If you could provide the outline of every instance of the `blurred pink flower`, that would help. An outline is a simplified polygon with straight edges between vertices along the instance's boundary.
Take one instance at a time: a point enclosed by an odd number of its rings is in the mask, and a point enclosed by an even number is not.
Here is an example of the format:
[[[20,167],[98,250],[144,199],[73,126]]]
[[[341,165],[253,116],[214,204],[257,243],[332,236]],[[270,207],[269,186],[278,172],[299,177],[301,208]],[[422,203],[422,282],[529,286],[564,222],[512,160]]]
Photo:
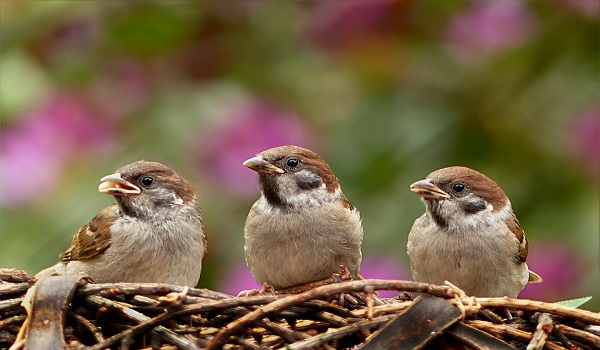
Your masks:
[[[367,279],[412,280],[411,274],[406,266],[405,266],[397,259],[380,255],[365,255],[363,259],[360,271],[361,276]],[[379,292],[380,296],[387,298],[398,296],[399,291],[382,291]]]
[[[592,18],[600,18],[600,1],[596,0],[554,0],[559,4],[585,17]]]
[[[451,18],[446,31],[446,45],[449,51],[459,58],[468,59],[490,55],[506,49],[517,47],[528,39],[531,35],[534,24],[533,15],[527,10],[525,2],[517,1],[478,0],[472,2],[471,6],[464,11]]]
[[[335,49],[353,46],[362,46],[366,42],[379,39],[386,34],[398,35],[405,23],[404,17],[407,11],[409,0],[396,1],[384,0],[358,1],[352,0],[348,1],[328,1],[316,2],[310,18],[307,24],[307,33],[310,40],[323,47]]]
[[[249,269],[244,261],[240,261],[230,266],[228,270],[224,273],[222,278],[218,281],[217,290],[230,295],[235,295],[244,290],[259,289],[262,287],[254,279]]]
[[[600,173],[600,104],[588,108],[575,118],[573,125],[570,132],[570,146],[575,158],[580,160],[591,174],[593,178],[597,180]]]
[[[98,116],[99,112],[77,95],[65,93],[56,95],[34,111],[19,118],[16,124],[3,128],[0,132],[0,203],[7,205],[17,205],[37,199],[43,199],[59,184],[58,180],[65,162],[69,157],[79,153],[96,152],[108,149],[113,143],[113,135],[110,126]]]
[[[281,145],[293,144],[310,148],[313,140],[312,134],[307,125],[296,115],[263,101],[253,100],[242,102],[236,105],[225,115],[222,123],[210,129],[203,132],[200,143],[195,145],[194,153],[197,159],[193,162],[198,165],[198,169],[207,173],[216,182],[226,188],[244,195],[255,195],[257,187],[257,174],[241,165],[245,160],[264,150]]]
[[[580,253],[577,249],[570,247],[563,242],[539,244],[531,246],[527,261],[529,268],[539,274],[543,279],[543,283],[528,284],[519,295],[519,298],[528,299],[532,299],[551,302],[569,299],[583,296],[585,295],[579,295],[584,278],[585,273],[589,268],[582,258]]]

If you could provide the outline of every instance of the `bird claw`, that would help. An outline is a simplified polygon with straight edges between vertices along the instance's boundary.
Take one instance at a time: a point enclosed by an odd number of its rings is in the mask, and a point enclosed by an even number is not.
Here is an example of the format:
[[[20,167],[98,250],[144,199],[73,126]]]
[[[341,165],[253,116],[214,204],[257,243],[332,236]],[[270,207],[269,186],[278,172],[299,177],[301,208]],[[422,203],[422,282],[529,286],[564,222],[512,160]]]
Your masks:
[[[243,290],[239,292],[237,296],[240,297],[246,297],[262,295],[277,295],[278,293],[272,285],[268,282],[264,282],[262,287],[260,290],[258,289]]]

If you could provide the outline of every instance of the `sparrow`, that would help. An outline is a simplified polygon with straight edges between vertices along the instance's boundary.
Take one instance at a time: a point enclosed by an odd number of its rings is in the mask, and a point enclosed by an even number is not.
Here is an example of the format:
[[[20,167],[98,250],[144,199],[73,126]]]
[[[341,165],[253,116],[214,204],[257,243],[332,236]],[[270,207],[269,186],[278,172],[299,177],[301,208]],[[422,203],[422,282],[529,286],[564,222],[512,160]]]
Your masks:
[[[131,282],[163,283],[196,287],[201,274],[202,262],[206,252],[207,243],[202,224],[200,208],[197,204],[195,191],[187,181],[170,168],[158,162],[140,160],[121,167],[114,173],[100,179],[99,191],[113,196],[116,203],[99,212],[88,224],[81,227],[72,240],[71,246],[59,256],[60,262],[38,273],[36,277],[59,275],[82,274],[90,277],[98,283]]]
[[[347,268],[353,276],[357,277],[362,259],[361,247],[363,236],[362,222],[358,210],[351,204],[343,193],[339,182],[328,164],[316,153],[310,150],[296,146],[282,146],[267,150],[247,160],[242,164],[258,173],[261,195],[251,208],[244,227],[245,243],[244,251],[247,264],[256,281],[261,284],[268,283],[277,290],[325,279],[340,271],[341,264]]]
[[[453,166],[434,171],[425,178],[412,184],[410,190],[423,198],[427,211],[414,222],[408,237],[407,249],[411,264],[412,277],[416,281],[437,284],[442,284],[447,280],[462,289],[467,295],[488,297],[505,296],[515,298],[528,282],[541,282],[541,277],[528,269],[526,261],[528,253],[528,242],[524,232],[513,211],[510,200],[502,189],[492,180],[483,174],[467,167]]]

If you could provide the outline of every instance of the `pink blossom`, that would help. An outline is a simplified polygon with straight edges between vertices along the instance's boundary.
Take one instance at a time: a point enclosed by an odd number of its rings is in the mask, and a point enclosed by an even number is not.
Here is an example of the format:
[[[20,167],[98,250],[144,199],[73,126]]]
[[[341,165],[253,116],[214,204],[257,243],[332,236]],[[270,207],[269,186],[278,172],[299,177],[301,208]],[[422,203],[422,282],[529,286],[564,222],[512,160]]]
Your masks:
[[[522,44],[531,36],[534,25],[532,14],[528,11],[524,2],[511,0],[502,1],[492,0],[476,0],[464,11],[451,18],[447,28],[446,41],[448,50],[457,57],[465,59],[490,55],[506,49],[514,48]]]
[[[281,145],[292,144],[311,148],[312,134],[299,117],[290,112],[263,101],[252,100],[242,102],[234,106],[230,111],[226,112],[221,123],[204,131],[199,143],[195,146],[196,162],[200,170],[205,172],[217,183],[226,188],[244,195],[251,195],[256,194],[257,184],[257,174],[241,165],[245,160],[264,150]]]
[[[106,150],[113,145],[113,135],[109,125],[98,116],[99,112],[75,94],[57,94],[32,112],[20,117],[15,124],[7,126],[0,131],[0,203],[8,205],[19,205],[36,199],[41,200],[51,193],[58,184],[62,169],[66,161],[75,154],[84,154]]]

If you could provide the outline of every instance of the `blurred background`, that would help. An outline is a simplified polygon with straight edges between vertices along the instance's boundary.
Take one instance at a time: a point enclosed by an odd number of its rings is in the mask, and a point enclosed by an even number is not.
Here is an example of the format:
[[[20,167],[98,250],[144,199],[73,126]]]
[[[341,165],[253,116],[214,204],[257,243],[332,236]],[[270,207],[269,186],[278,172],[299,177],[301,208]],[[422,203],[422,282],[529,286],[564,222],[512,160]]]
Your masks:
[[[131,161],[142,158],[164,162],[186,177],[197,189],[209,242],[209,253],[205,261],[200,286],[230,293],[255,286],[243,259],[243,225],[250,206],[259,196],[256,174],[241,165],[244,160],[265,149],[284,144],[296,144],[318,151],[331,165],[352,203],[361,210],[365,230],[363,275],[368,278],[410,279],[405,245],[412,222],[425,210],[418,197],[408,190],[409,184],[446,165],[464,165],[480,170],[499,183],[510,198],[530,241],[529,267],[544,277],[544,284],[528,286],[520,296],[550,301],[593,295],[597,298],[585,307],[600,310],[599,265],[600,106],[599,33],[600,2],[595,0],[381,1],[42,1],[2,0],[0,15],[0,267],[14,267],[33,273],[56,262],[58,254],[67,248],[74,233],[113,199],[96,191],[99,179]]]

